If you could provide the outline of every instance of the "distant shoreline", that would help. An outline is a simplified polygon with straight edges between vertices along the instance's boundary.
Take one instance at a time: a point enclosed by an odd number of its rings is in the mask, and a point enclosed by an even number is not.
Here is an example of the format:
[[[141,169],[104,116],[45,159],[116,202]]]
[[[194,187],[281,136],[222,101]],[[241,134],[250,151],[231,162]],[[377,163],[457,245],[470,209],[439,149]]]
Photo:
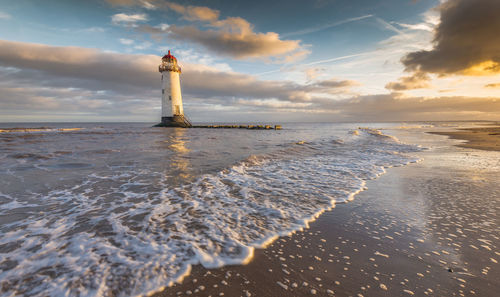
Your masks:
[[[458,129],[458,131],[440,132],[426,132],[431,134],[444,135],[448,136],[452,139],[466,140],[467,142],[455,145],[459,147],[478,149],[483,150],[496,151],[500,151],[500,125],[495,127],[470,128]]]

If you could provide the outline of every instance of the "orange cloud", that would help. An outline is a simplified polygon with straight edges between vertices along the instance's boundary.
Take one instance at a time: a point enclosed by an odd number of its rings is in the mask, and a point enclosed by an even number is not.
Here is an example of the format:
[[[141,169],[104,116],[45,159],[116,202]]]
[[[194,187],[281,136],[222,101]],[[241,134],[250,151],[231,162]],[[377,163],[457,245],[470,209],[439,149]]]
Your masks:
[[[139,31],[152,33],[156,39],[165,33],[171,38],[187,41],[201,45],[217,54],[224,54],[236,59],[259,58],[279,63],[290,63],[304,58],[311,52],[301,46],[301,40],[282,40],[278,34],[274,32],[260,33],[254,32],[252,24],[240,17],[228,17],[224,19],[219,19],[220,14],[218,10],[203,6],[183,5],[167,1],[151,0],[106,0],[109,4],[121,6],[135,6],[152,7],[172,10],[181,15],[183,19],[194,22],[200,22],[209,29],[202,30],[194,26],[178,26],[172,25],[167,28],[154,27],[147,25],[137,26],[136,21],[142,21],[141,17],[146,15],[132,15],[118,14],[113,17],[113,22],[131,27],[138,27]]]
[[[475,76],[494,75],[500,73],[500,63],[490,60],[479,63],[478,63],[470,67],[459,72],[459,74],[461,74],[471,76]]]
[[[493,83],[489,84],[486,84],[485,87],[488,88],[500,88],[500,83]]]
[[[199,21],[208,22],[217,21],[219,17],[220,11],[216,10],[206,7],[198,6],[184,6],[179,4],[173,3],[167,3],[166,6],[179,14],[183,15],[184,19],[191,21]]]
[[[237,59],[275,57],[285,56],[290,53],[300,49],[300,41],[294,40],[280,40],[279,35],[273,32],[263,33],[254,33],[252,30],[248,31],[244,28],[239,28],[241,32],[228,32],[224,30],[201,30],[192,26],[177,26],[173,25],[169,27],[170,36],[178,40],[186,40],[200,44],[213,51],[220,54],[226,54]]]
[[[416,72],[409,76],[401,77],[398,82],[391,82],[384,86],[388,89],[398,91],[431,87],[429,83],[430,77],[426,73],[422,72]]]
[[[147,25],[140,26],[138,30],[155,34],[156,37],[166,34],[171,38],[188,41],[194,43],[199,44],[217,54],[224,54],[236,59],[259,58],[281,63],[288,63],[302,59],[311,52],[301,46],[301,40],[282,40],[278,34],[274,32],[260,33],[254,32],[253,25],[246,20],[240,17],[228,17],[224,19],[219,19],[220,11],[202,6],[186,6],[170,2],[166,2],[165,7],[182,15],[185,20],[196,22],[201,22],[206,29],[201,29],[194,26],[180,26],[172,25],[163,30]]]

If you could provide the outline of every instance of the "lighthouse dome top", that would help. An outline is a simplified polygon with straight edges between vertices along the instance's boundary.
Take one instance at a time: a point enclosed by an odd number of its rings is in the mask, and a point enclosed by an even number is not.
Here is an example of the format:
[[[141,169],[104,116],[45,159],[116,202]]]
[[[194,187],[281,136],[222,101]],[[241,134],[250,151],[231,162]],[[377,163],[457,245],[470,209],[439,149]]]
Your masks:
[[[170,50],[168,50],[168,54],[163,56],[162,60],[167,61],[176,61],[178,60],[174,57],[176,56],[171,55]]]
[[[171,56],[170,50],[169,50],[167,55],[163,56],[161,64],[159,66],[159,72],[163,72],[168,71],[181,73],[181,67],[178,65],[177,60],[172,54]]]

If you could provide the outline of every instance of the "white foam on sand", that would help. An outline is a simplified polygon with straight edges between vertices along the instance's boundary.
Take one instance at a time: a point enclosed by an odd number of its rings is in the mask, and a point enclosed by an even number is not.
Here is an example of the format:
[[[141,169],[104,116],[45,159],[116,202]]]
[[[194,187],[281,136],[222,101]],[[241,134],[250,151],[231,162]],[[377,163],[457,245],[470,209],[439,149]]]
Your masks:
[[[52,191],[46,195],[33,194],[37,205],[17,203],[15,198],[5,195],[6,203],[0,205],[0,215],[11,214],[14,209],[25,213],[24,219],[3,227],[7,231],[0,238],[0,296],[11,296],[19,292],[31,296],[61,296],[65,295],[96,296],[116,295],[121,296],[148,295],[180,281],[190,273],[191,265],[200,264],[208,268],[247,263],[253,257],[254,249],[264,247],[279,237],[305,228],[322,213],[333,208],[336,204],[352,200],[356,194],[365,189],[365,181],[383,174],[388,167],[403,165],[418,160],[405,154],[419,150],[417,147],[403,144],[377,130],[360,128],[342,140],[326,140],[314,143],[291,144],[288,148],[266,155],[251,157],[215,174],[205,174],[191,184],[170,188],[161,172],[136,171],[132,168],[117,169],[116,176],[91,175],[79,185],[68,189]]]

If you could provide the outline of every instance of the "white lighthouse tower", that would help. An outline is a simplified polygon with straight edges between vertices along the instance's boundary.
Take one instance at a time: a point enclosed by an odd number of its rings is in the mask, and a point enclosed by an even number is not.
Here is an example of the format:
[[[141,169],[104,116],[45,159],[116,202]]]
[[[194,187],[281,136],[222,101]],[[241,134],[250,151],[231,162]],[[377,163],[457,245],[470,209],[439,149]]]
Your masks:
[[[171,55],[169,50],[167,55],[163,56],[161,64],[159,66],[159,71],[162,75],[162,114],[161,123],[157,126],[172,127],[190,127],[192,126],[188,119],[184,115],[181,92],[180,79],[181,68],[177,65],[177,59],[172,55]]]

